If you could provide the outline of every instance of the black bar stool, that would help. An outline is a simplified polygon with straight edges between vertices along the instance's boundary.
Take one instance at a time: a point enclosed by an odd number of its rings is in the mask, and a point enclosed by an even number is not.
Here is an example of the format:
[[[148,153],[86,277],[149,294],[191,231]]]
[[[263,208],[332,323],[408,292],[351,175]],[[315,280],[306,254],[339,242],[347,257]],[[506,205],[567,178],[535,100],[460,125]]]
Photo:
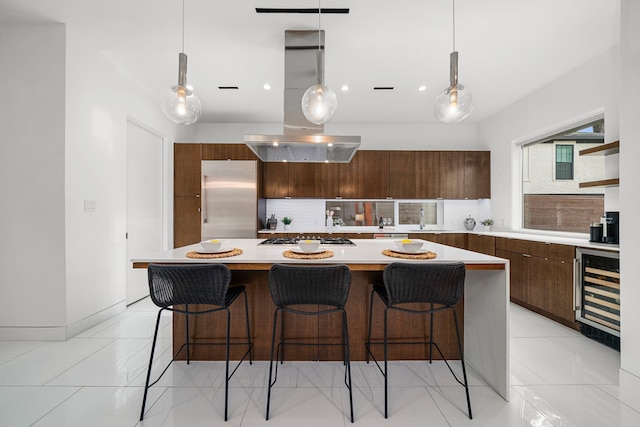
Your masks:
[[[251,365],[252,361],[251,351],[253,346],[250,333],[247,295],[244,286],[237,286],[229,287],[231,279],[231,272],[225,264],[158,265],[150,264],[148,268],[148,276],[151,301],[160,308],[158,312],[141,410],[140,421],[143,420],[148,390],[152,386],[157,383],[181,351],[186,347],[186,362],[190,364],[190,346],[199,345],[225,345],[226,355],[225,400],[224,420],[228,419],[228,395],[229,381],[248,354]],[[186,333],[186,341],[175,354],[173,358],[154,382],[150,384],[150,379],[155,348],[161,315],[164,310],[185,315]],[[190,343],[189,338],[189,315],[198,315],[217,312],[226,310],[226,334],[224,342]],[[240,294],[244,294],[246,321],[247,342],[230,343],[230,312],[229,307],[237,298]],[[231,373],[229,373],[229,355],[230,345],[247,345],[248,349]],[[189,304],[210,305],[217,307],[199,311],[189,310]]]
[[[304,266],[276,264],[271,267],[269,275],[269,284],[272,298],[275,305],[270,361],[269,379],[266,414],[266,421],[269,417],[271,390],[277,379],[278,359],[283,363],[284,345],[342,345],[345,367],[345,383],[349,391],[351,423],[354,421],[348,332],[347,317],[344,307],[348,296],[352,274],[346,265],[313,266]],[[277,347],[275,377],[273,370],[274,357],[278,320],[278,316],[282,311],[302,315],[322,315],[337,312],[342,312],[342,343],[313,343],[285,342],[283,314],[280,317],[281,335]],[[324,305],[334,307],[326,310],[320,310],[318,305]],[[305,305],[305,310],[290,308],[295,305]]]
[[[469,418],[473,419],[461,337],[455,307],[463,296],[466,271],[463,262],[432,263],[390,263],[383,272],[384,285],[374,285],[371,293],[369,314],[368,338],[365,344],[367,351],[366,360],[368,364],[372,357],[384,377],[385,389],[385,419],[388,415],[388,373],[387,368],[389,344],[418,344],[429,345],[429,362],[432,363],[433,348],[435,347],[458,383],[465,387]],[[430,328],[429,341],[388,342],[387,325],[387,318],[389,310],[394,310],[412,314],[430,315]],[[433,313],[449,310],[454,318],[463,376],[461,381],[454,372],[438,346],[433,340]],[[383,342],[371,342],[373,300],[374,294],[378,295],[385,305],[384,314],[384,323]],[[380,365],[371,351],[371,344],[382,344],[384,348],[384,370]],[[401,305],[409,303],[425,303],[430,304],[430,309],[426,310],[411,309]]]

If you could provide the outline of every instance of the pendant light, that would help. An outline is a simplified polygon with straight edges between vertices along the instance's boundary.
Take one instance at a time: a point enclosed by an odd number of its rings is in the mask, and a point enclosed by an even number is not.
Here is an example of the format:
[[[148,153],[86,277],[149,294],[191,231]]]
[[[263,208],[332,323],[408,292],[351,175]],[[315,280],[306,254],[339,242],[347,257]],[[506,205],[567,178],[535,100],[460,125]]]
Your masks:
[[[309,122],[319,125],[326,123],[332,119],[337,108],[337,98],[335,92],[324,84],[324,57],[321,44],[321,5],[319,0],[318,5],[318,46],[316,66],[316,84],[308,88],[305,92],[302,98],[301,103],[302,110],[304,115]]]
[[[193,88],[187,85],[187,56],[184,52],[184,0],[182,3],[182,50],[179,54],[178,84],[166,90],[161,101],[161,108],[165,115],[172,121],[181,125],[189,125],[194,123],[201,117],[201,103],[199,99],[193,92]]]
[[[458,53],[455,48],[455,0],[452,0],[453,4],[453,50],[450,56],[450,85],[436,98],[435,107],[435,115],[441,122],[448,123],[457,123],[465,119],[473,111],[473,98],[469,90],[461,84],[458,84]]]

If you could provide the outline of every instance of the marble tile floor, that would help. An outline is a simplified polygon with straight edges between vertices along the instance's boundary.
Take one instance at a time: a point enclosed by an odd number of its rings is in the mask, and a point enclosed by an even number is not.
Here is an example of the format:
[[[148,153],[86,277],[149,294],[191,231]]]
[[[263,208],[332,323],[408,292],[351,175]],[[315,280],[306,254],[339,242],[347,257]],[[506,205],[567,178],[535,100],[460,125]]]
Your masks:
[[[264,420],[268,363],[243,364],[231,382],[228,423],[223,421],[224,376],[222,362],[174,363],[159,383],[150,390],[145,421],[138,422],[147,362],[157,308],[147,299],[128,307],[127,311],[65,342],[0,342],[0,426],[97,426],[114,427],[153,426],[247,426],[348,426],[348,394],[343,383],[343,366],[339,363],[293,362],[283,364],[272,397],[271,420]],[[353,364],[355,424],[369,427],[384,426],[506,426],[554,426],[607,427],[640,425],[640,408],[632,408],[618,401],[619,353],[566,328],[515,305],[511,305],[511,399],[507,403],[471,371],[470,376],[473,420],[467,419],[464,391],[453,379],[442,362],[393,362],[390,368],[390,417],[384,420],[382,379],[374,366],[359,362]],[[170,356],[171,316],[163,318],[158,350],[158,366]]]

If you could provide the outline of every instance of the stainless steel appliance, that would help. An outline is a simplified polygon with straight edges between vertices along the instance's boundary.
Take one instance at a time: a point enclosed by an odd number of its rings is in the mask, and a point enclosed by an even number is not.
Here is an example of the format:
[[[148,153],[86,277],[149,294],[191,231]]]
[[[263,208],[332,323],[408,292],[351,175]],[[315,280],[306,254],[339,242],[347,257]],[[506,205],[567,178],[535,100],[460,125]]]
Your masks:
[[[576,286],[576,320],[581,322],[581,330],[584,334],[619,350],[620,324],[620,286],[619,253],[582,248],[576,248],[577,265]]]
[[[217,238],[256,238],[258,212],[257,208],[257,161],[222,161],[202,161],[202,182],[201,230],[202,240]]]
[[[355,243],[347,238],[339,237],[318,237],[310,236],[306,237],[302,236],[296,237],[279,237],[269,238],[260,243],[260,245],[277,245],[294,244],[298,244],[300,240],[307,239],[320,240],[321,244],[330,245],[355,245]]]

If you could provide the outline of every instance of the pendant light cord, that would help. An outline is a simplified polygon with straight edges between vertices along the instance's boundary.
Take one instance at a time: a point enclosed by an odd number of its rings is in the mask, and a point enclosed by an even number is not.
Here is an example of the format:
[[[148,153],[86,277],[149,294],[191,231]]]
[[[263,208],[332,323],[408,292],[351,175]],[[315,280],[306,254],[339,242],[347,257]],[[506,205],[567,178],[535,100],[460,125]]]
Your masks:
[[[321,54],[322,56],[321,45],[321,10],[322,12],[321,5],[321,0],[318,0],[318,54],[317,52],[318,58],[316,66],[316,82],[321,83],[319,84],[324,84],[324,75],[322,75],[322,81],[319,81],[319,76],[320,58]],[[321,66],[324,66],[323,62]]]
[[[453,51],[455,52],[456,49],[455,46],[456,39],[455,41],[456,33],[456,28],[455,9],[455,0],[452,0],[453,7],[453,11],[452,15],[453,19],[453,26],[452,24],[453,32]]]
[[[184,43],[185,37],[185,0],[183,0],[182,3],[182,51],[184,54],[184,49],[185,41]]]

